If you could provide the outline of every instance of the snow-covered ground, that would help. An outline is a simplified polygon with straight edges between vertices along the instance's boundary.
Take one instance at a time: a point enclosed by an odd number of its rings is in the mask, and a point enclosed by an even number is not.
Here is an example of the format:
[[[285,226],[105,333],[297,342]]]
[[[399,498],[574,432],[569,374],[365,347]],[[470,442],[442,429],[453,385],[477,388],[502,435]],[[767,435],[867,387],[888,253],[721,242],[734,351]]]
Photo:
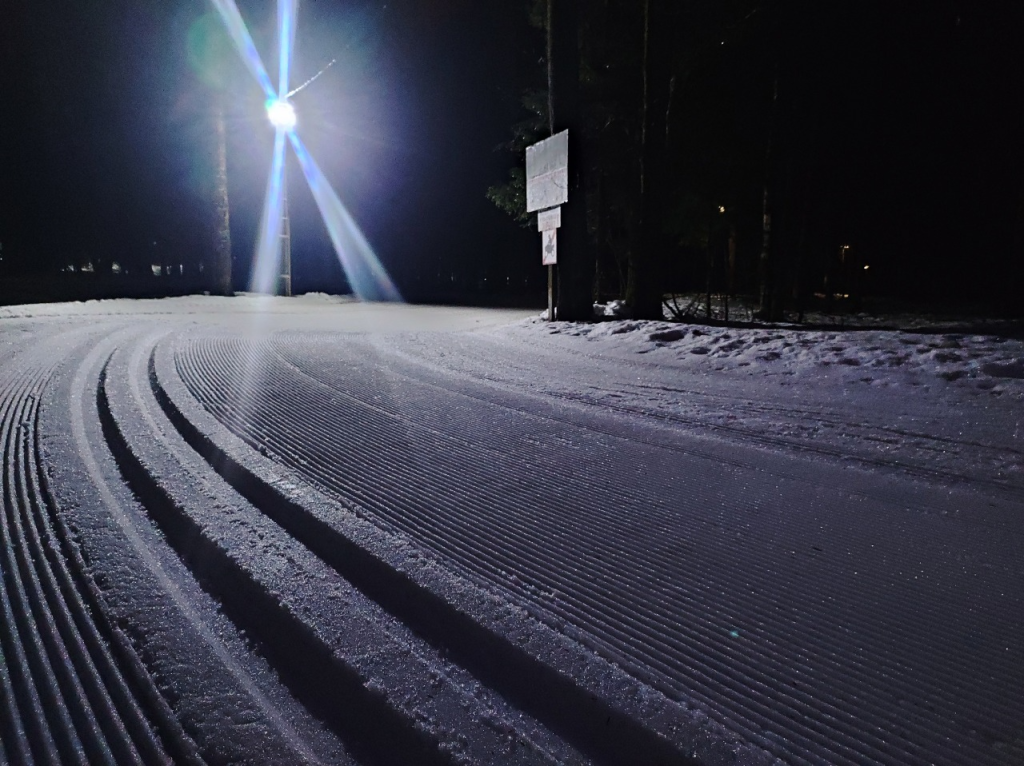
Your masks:
[[[0,763],[60,760],[134,762],[517,763],[682,763],[692,753],[704,764],[924,764],[1016,766],[1024,756],[1020,546],[1024,543],[1024,341],[990,332],[992,325],[890,317],[863,329],[740,328],[623,320],[550,324],[533,312],[364,304],[321,294],[288,299],[247,295],[0,307],[0,446],[5,474],[0,522]]]
[[[530,354],[521,355],[522,367],[497,357],[485,361],[476,354],[444,362],[479,376],[609,407],[706,429],[723,438],[753,439],[770,448],[807,450],[872,466],[907,471],[952,482],[981,481],[996,487],[1024,490],[1024,346],[1019,326],[997,321],[938,318],[915,314],[859,315],[842,318],[808,315],[813,331],[789,324],[765,329],[614,319],[620,305],[596,306],[594,314],[605,319],[592,323],[547,322],[544,315],[526,311],[370,304],[317,293],[286,299],[244,293],[234,298],[199,296],[153,300],[112,300],[0,307],[0,319],[58,321],[69,318],[165,317],[256,334],[280,329],[373,334],[474,331],[502,346],[524,344],[541,364],[527,364]],[[425,359],[433,354],[428,344],[421,351]]]
[[[971,330],[992,325],[985,321],[961,322],[955,331],[941,331],[950,323],[919,317],[878,317],[872,321],[913,326],[912,330],[881,330],[860,326],[831,330],[805,330],[794,327],[752,329],[618,319],[591,323],[551,323],[536,315],[488,334],[604,361],[604,375],[570,376],[573,385],[566,387],[564,374],[541,375],[535,382],[541,388],[611,406],[711,427],[724,436],[779,438],[778,444],[824,450],[841,457],[859,458],[960,479],[979,479],[1024,489],[1024,341]]]
[[[1024,377],[1024,341],[985,333],[989,329],[1010,325],[989,320],[959,321],[955,329],[948,329],[952,323],[920,316],[872,316],[860,315],[827,330],[805,330],[794,324],[767,329],[729,328],[662,322],[614,320],[582,325],[548,324],[544,318],[534,318],[527,326],[584,339],[594,351],[628,357],[633,354],[651,354],[658,364],[691,369],[694,356],[706,356],[711,370],[720,371],[750,368],[749,373],[788,376],[809,373],[820,379],[816,373],[834,365],[863,369],[842,379],[883,386],[929,386],[937,377],[957,384],[958,389],[988,392],[995,396],[1021,394]],[[808,324],[818,329],[824,322],[824,317],[808,316]],[[878,324],[901,329],[874,329]]]
[[[540,390],[711,430],[720,437],[758,440],[765,447],[813,451],[888,469],[900,469],[952,482],[977,481],[1024,490],[1024,346],[1019,325],[994,320],[953,318],[904,313],[847,316],[807,315],[812,330],[789,324],[768,328],[743,328],[614,319],[621,305],[595,306],[596,323],[546,322],[546,315],[529,311],[364,304],[347,297],[314,293],[286,299],[244,293],[232,299],[200,296],[154,300],[112,300],[0,307],[0,318],[57,320],[72,317],[164,316],[254,333],[284,329],[378,334],[476,331],[498,343],[525,344],[542,358],[558,360],[547,366],[518,368],[499,359],[475,365],[471,357],[457,362],[468,372],[519,386],[525,380]]]
[[[137,300],[123,299],[60,303],[0,306],[0,319],[42,319],[56,320],[82,317],[96,319],[130,316],[148,318],[165,317],[217,326],[256,330],[285,327],[344,332],[456,331],[503,325],[522,318],[530,312],[511,310],[447,307],[442,310],[429,306],[414,306],[360,302],[352,297],[313,293],[287,298],[240,292],[235,297],[197,296]]]

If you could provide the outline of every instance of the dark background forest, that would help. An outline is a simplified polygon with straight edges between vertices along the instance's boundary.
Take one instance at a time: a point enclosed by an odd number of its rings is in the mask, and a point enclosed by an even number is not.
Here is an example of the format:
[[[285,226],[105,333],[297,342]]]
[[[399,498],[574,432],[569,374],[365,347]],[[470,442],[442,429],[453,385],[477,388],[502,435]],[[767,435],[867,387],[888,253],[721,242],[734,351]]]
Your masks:
[[[581,228],[566,229],[561,299],[578,307],[597,299],[626,298],[638,315],[650,315],[663,293],[710,292],[754,304],[768,317],[826,302],[841,311],[875,298],[1020,315],[1024,248],[1024,56],[1024,4],[1007,0],[908,2],[780,0],[604,0],[550,0],[561,26],[547,38],[548,0],[400,0],[384,3],[308,1],[301,4],[296,73],[301,81],[335,58],[337,63],[296,100],[301,134],[408,300],[543,303],[546,282],[538,235],[523,211],[521,177],[525,146],[565,126],[571,129],[580,190],[568,203]],[[149,291],[173,291],[172,280],[152,278],[152,265],[194,274],[211,255],[216,103],[225,117],[233,288],[246,287],[273,137],[263,118],[260,94],[238,65],[219,60],[216,79],[197,64],[197,24],[210,9],[201,1],[159,4],[112,0],[101,9],[69,0],[9,0],[0,34],[0,285],[5,302],[26,279],[104,279],[105,291],[118,289],[109,272],[149,280]],[[343,291],[346,283],[309,193],[294,169],[289,171],[297,290]],[[239,2],[265,60],[274,55],[272,1]],[[549,65],[562,67],[549,89]]]

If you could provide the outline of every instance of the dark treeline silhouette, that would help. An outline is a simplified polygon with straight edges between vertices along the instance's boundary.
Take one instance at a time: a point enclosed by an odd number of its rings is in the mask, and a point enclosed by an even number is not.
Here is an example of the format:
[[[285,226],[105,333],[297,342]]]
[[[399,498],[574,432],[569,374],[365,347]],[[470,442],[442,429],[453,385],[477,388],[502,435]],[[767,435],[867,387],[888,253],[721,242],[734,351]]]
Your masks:
[[[764,319],[823,305],[856,310],[865,295],[961,306],[972,304],[986,311],[1020,314],[1024,234],[1024,111],[1019,108],[1024,78],[1024,5],[1006,0],[907,2],[784,0],[637,0],[528,0],[522,11],[538,30],[523,60],[538,62],[522,99],[527,112],[508,147],[519,158],[527,145],[549,135],[546,63],[559,57],[558,45],[578,45],[580,96],[578,120],[588,234],[583,298],[625,298],[635,317],[661,317],[663,295],[682,292],[745,296]],[[528,225],[519,169],[504,183],[491,187],[488,197]],[[550,57],[546,29],[549,7],[573,6],[578,25],[575,39],[554,33]],[[577,285],[578,255],[561,267],[563,283]]]
[[[407,298],[436,302],[543,301],[545,278],[537,233],[516,229],[480,192],[525,221],[523,181],[524,147],[565,126],[571,129],[577,183],[559,239],[561,316],[586,317],[591,299],[625,298],[637,316],[661,315],[663,295],[715,297],[716,309],[739,302],[771,318],[832,301],[837,309],[853,308],[865,296],[980,307],[983,312],[1020,313],[1024,271],[1024,45],[1024,4],[1016,0],[550,0],[397,0],[385,3],[303,5],[296,75],[310,76],[332,58],[345,54],[301,103],[305,139]],[[245,288],[258,229],[272,144],[259,89],[241,65],[205,1],[147,5],[118,0],[94,7],[68,0],[15,0],[0,27],[0,294],[0,300],[24,300],[28,289],[65,295],[137,294]],[[314,203],[294,165],[289,174],[297,289],[345,290],[344,276]],[[244,9],[264,56],[273,56],[275,3],[253,0]],[[504,138],[511,153],[489,151]]]
[[[102,9],[58,0],[44,4],[13,4],[2,25],[0,75],[5,101],[0,161],[0,301],[162,295],[201,291],[231,293],[231,260],[227,202],[223,83],[201,81],[188,57],[217,55],[234,64],[236,57],[218,23],[205,26],[215,34],[199,40],[196,22],[205,9],[200,3],[141,8],[115,0]]]

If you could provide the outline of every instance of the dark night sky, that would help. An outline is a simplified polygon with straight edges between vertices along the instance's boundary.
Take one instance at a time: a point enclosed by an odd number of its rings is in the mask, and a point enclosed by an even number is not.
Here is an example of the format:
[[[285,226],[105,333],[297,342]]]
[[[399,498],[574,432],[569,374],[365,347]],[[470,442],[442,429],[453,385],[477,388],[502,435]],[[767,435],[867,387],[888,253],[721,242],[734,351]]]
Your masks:
[[[438,272],[455,273],[463,284],[528,274],[542,292],[535,237],[512,224],[483,197],[488,185],[503,179],[512,158],[494,151],[521,115],[517,100],[528,79],[527,49],[538,35],[525,24],[524,4],[510,0],[305,0],[301,4],[294,80],[307,78],[333,57],[339,62],[296,100],[303,139],[402,287],[436,282]],[[1024,185],[1024,44],[1024,4],[1014,0],[861,1],[811,4],[789,32],[804,43],[804,74],[828,73],[817,85],[829,133],[814,163],[841,188],[831,193],[844,200],[842,221],[880,266],[908,281],[924,267],[954,287],[967,269],[1003,269]],[[200,0],[160,3],[137,0],[4,0],[0,32],[0,235],[8,266],[36,267],[41,259],[123,258],[146,248],[172,253],[194,247],[205,159],[201,147],[208,89],[188,62],[188,29],[211,6]],[[242,71],[227,100],[232,219],[236,274],[247,271],[264,191],[272,138],[258,90]],[[297,289],[338,288],[341,276],[314,205],[294,163],[291,171]],[[274,3],[269,0],[238,0],[269,68],[273,62]]]
[[[916,2],[854,4],[841,29],[846,38],[834,54],[846,58],[841,80],[831,87],[838,116],[845,128],[825,159],[841,168],[835,183],[846,184],[852,234],[867,252],[877,251],[880,264],[897,283],[928,282],[937,294],[976,298],[1006,274],[1015,227],[1023,225],[1018,209],[1024,199],[1024,57],[1020,42],[1024,27],[1024,4],[1010,0],[993,0]],[[971,271],[990,271],[989,278],[976,282],[980,292],[968,296]]]
[[[522,272],[529,238],[483,197],[488,184],[502,179],[512,159],[494,151],[517,117],[519,50],[527,29],[522,12],[508,4],[461,0],[398,0],[385,3],[308,0],[300,4],[293,83],[303,82],[333,58],[338,62],[295,100],[303,140],[400,284],[435,278],[441,267],[463,279]],[[0,230],[28,265],[38,261],[39,252],[58,259],[102,256],[113,260],[143,248],[172,251],[194,244],[194,218],[202,199],[203,154],[200,141],[208,118],[207,88],[189,61],[188,34],[194,21],[213,7],[197,0],[166,4],[121,0],[98,4],[69,0],[13,0],[0,27],[0,102],[3,106],[0,158]],[[244,71],[236,69],[227,95],[229,179],[236,274],[247,270],[269,168],[273,134],[263,115],[261,93]],[[341,275],[323,225],[296,163],[291,162],[290,173],[297,289],[339,288]],[[275,80],[275,4],[266,0],[240,0],[239,6]]]

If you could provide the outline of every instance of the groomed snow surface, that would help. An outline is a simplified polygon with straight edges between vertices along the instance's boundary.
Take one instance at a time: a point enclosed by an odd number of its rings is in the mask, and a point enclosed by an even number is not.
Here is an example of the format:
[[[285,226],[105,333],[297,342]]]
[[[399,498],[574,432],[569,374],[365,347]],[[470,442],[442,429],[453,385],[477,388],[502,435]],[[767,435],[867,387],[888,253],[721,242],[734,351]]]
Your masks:
[[[1024,343],[1010,326],[888,317],[857,329],[741,328],[616,320],[590,324],[548,323],[530,312],[375,305],[320,294],[284,299],[248,296],[0,307],[0,446],[4,458],[0,531],[0,763],[928,764],[1009,766],[1024,763]]]

